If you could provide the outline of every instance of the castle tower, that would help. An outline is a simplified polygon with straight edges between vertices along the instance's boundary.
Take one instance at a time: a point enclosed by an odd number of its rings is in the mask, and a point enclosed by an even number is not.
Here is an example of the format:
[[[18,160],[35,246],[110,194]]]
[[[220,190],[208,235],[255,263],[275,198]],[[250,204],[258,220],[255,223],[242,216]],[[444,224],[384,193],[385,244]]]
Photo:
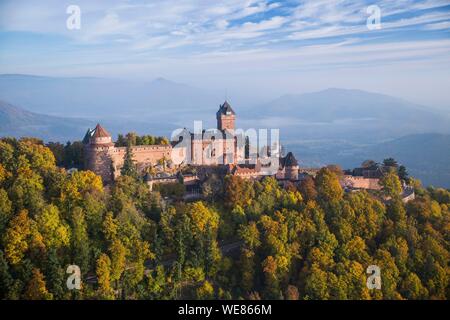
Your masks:
[[[216,114],[217,122],[217,128],[222,131],[227,130],[234,131],[235,127],[235,113],[228,102],[226,101],[221,105],[220,105],[219,109]]]
[[[299,168],[298,163],[295,157],[292,152],[289,152],[284,159],[285,179],[292,180],[298,180],[298,174]]]
[[[112,179],[112,171],[111,173],[112,163],[111,153],[114,149],[114,146],[111,135],[98,123],[94,130],[88,130],[83,140],[85,147],[85,169],[90,170],[101,176],[104,182],[110,182]]]

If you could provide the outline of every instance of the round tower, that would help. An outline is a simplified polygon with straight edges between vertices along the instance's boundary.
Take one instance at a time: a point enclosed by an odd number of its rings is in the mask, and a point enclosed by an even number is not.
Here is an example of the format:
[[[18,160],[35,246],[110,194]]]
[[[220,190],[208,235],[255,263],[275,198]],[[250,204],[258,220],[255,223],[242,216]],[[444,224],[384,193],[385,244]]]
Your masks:
[[[110,182],[113,178],[112,153],[114,150],[114,146],[111,135],[98,123],[94,130],[88,130],[83,141],[85,144],[85,168],[101,176],[104,182]]]
[[[286,179],[293,181],[298,180],[298,174],[299,168],[298,163],[295,157],[292,152],[289,152],[285,158],[284,160],[285,178]]]

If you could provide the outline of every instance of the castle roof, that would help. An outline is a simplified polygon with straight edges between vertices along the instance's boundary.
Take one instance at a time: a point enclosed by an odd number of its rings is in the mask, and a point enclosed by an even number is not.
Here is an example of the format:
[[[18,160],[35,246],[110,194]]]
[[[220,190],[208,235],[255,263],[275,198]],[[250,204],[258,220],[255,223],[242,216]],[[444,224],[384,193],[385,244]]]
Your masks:
[[[99,124],[97,124],[92,135],[92,137],[97,138],[111,137],[111,135]]]
[[[228,102],[229,101],[225,101],[222,105],[221,104],[217,113],[217,115],[223,114],[224,115],[228,115],[230,114],[235,115],[235,113],[231,106]]]
[[[88,144],[94,130],[92,130],[89,128],[86,133],[82,141],[83,144]]]
[[[291,167],[298,166],[298,162],[292,152],[290,152],[285,156],[287,157],[282,158],[281,161],[282,167]]]

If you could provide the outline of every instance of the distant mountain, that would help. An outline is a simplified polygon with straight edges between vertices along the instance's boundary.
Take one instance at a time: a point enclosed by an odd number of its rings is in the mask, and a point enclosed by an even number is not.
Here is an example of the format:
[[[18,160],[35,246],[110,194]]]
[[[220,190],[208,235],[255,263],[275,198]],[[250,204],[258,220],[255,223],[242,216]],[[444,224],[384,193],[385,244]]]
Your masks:
[[[270,126],[280,127],[285,134],[285,138],[290,141],[298,139],[343,139],[361,142],[377,142],[410,134],[431,132],[444,133],[450,133],[450,118],[448,113],[443,113],[397,98],[385,95],[358,90],[336,89],[328,89],[323,91],[297,95],[286,95],[246,112],[245,117],[253,116],[260,123]]]
[[[409,135],[401,138],[371,146],[355,152],[355,158],[375,159],[380,160],[389,157],[393,157],[410,169],[410,174],[419,178],[426,185],[432,185],[450,188],[450,135],[436,134],[419,134],[415,135]]]
[[[427,134],[422,134],[408,135],[400,138],[365,146],[357,145],[344,141],[330,141],[314,142],[308,141],[287,145],[287,148],[295,153],[302,167],[310,167],[321,166],[332,163],[338,164],[345,168],[353,168],[360,165],[365,160],[370,159],[380,162],[386,158],[393,157],[401,164],[405,165],[408,169],[410,175],[420,179],[426,185],[432,185],[442,187],[450,188],[450,135],[446,134],[439,134],[431,133]]]
[[[85,132],[88,127],[92,127],[94,123],[86,120],[73,118],[57,117],[34,113],[12,105],[0,100],[0,137],[5,136],[22,137],[26,136],[37,137],[46,140],[55,140],[63,142],[75,139],[82,139]]]
[[[143,82],[87,77],[72,78],[64,77],[49,77],[26,75],[10,75],[0,75],[0,99],[24,106],[29,111],[59,116],[71,116],[87,118],[93,117],[131,119],[138,120],[160,118],[170,115],[174,118],[183,119],[186,114],[201,114],[202,110],[213,108],[220,103],[214,96],[201,89],[159,78],[149,82]]]

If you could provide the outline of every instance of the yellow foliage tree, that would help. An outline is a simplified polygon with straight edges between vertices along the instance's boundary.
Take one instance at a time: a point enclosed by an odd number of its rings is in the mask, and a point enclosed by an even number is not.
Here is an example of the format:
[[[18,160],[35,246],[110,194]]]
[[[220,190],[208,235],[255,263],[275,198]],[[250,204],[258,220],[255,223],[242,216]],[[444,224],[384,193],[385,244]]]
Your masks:
[[[5,254],[9,262],[14,265],[19,263],[23,258],[25,253],[29,247],[29,237],[31,233],[31,223],[26,210],[22,210],[19,214],[10,221],[9,227],[6,231],[4,238],[5,248]]]
[[[111,261],[107,254],[103,254],[97,259],[96,268],[96,273],[98,281],[98,290],[99,296],[103,299],[109,300],[114,298],[114,293],[110,283],[111,277]]]
[[[70,231],[68,227],[61,221],[58,208],[53,205],[48,205],[43,208],[41,213],[36,217],[36,220],[39,231],[43,236],[45,245],[50,248],[51,247],[60,248],[58,247],[67,246],[70,242]]]

